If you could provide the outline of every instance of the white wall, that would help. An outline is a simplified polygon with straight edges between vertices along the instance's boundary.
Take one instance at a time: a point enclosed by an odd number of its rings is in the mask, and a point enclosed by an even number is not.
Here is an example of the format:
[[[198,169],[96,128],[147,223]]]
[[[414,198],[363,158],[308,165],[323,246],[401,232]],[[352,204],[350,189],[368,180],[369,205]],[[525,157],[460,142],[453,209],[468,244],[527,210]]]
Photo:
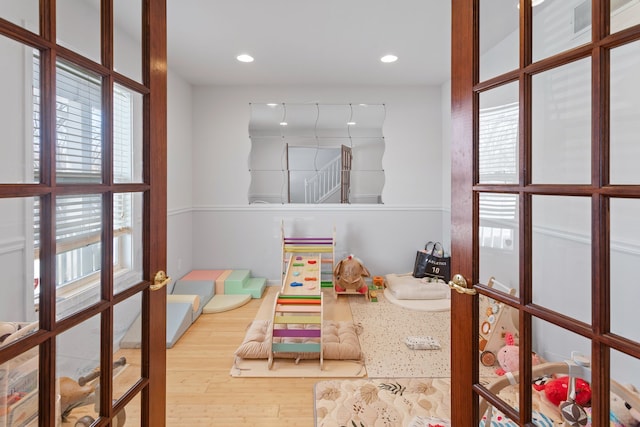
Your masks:
[[[167,129],[167,240],[167,273],[174,281],[188,272],[192,269],[192,211],[193,199],[192,195],[193,181],[192,163],[194,154],[193,149],[193,124],[192,120],[193,104],[193,91],[191,86],[178,75],[169,70],[168,76],[167,111],[168,116]]]
[[[441,95],[440,88],[423,86],[389,87],[210,86],[194,88],[193,125],[193,202],[194,210],[193,233],[193,268],[243,268],[252,270],[253,274],[276,282],[280,275],[280,226],[282,219],[295,235],[330,236],[335,224],[337,231],[337,253],[342,254],[355,253],[376,274],[411,271],[416,250],[429,240],[442,240],[442,158]],[[355,103],[386,104],[387,114],[383,131],[385,136],[383,205],[325,205],[321,206],[287,205],[249,205],[247,196],[250,182],[248,163],[250,148],[248,127],[251,102],[324,103]]]
[[[340,259],[350,254],[360,257],[372,275],[411,272],[416,250],[424,246],[426,239],[440,239],[442,214],[440,207],[408,206],[394,207],[380,206],[375,209],[364,208],[360,205],[341,206],[319,205],[312,209],[299,205],[280,206],[276,205],[259,205],[248,208],[230,207],[196,209],[193,215],[194,245],[194,268],[238,269],[251,269],[253,276],[266,278],[276,285],[281,275],[281,225],[284,221],[285,236],[308,237],[331,237],[335,225],[336,233],[336,258]]]
[[[450,249],[451,239],[451,143],[452,133],[451,110],[451,81],[447,81],[441,87],[441,100],[442,146],[442,155],[441,159],[442,171],[442,205],[444,210],[442,223],[443,239],[443,246]]]

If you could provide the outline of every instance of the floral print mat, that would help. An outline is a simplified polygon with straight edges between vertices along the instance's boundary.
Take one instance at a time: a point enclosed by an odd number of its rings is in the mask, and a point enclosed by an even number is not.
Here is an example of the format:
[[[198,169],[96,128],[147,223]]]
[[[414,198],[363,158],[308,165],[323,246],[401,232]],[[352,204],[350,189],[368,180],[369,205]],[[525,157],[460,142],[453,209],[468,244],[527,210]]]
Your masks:
[[[450,378],[370,378],[351,380],[330,380],[317,382],[314,389],[316,427],[407,427],[432,425],[449,426],[450,410]]]

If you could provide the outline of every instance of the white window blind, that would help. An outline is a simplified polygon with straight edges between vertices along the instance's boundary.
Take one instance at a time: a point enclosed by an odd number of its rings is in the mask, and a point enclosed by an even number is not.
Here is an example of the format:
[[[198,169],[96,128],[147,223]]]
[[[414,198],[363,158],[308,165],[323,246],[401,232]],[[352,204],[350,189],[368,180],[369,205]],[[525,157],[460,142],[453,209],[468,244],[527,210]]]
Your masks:
[[[515,218],[517,207],[517,196],[513,194],[482,193],[479,202],[479,210],[480,218],[484,220],[514,220]]]
[[[481,109],[479,113],[479,178],[481,183],[505,184],[518,182],[517,168],[518,164],[518,144],[519,106],[518,102],[494,107]],[[517,215],[517,198],[516,194],[492,193],[481,193],[479,200],[479,213],[480,217],[479,238],[481,247],[507,250],[514,250],[514,226]]]
[[[479,174],[481,183],[517,183],[518,113],[518,103],[512,103],[496,107],[481,109],[479,116]]]
[[[93,183],[102,181],[102,139],[101,81],[99,77],[78,67],[59,61],[56,68],[56,118],[55,141],[56,180],[61,183]],[[98,194],[60,196],[55,200],[56,271],[58,287],[87,276],[101,269],[102,196]],[[115,181],[126,181],[131,176],[132,162],[132,97],[130,92],[118,85],[114,90],[114,133],[113,156]],[[132,205],[130,193],[116,193],[113,200],[114,238],[114,263],[122,262],[122,255],[116,252],[123,246],[117,243],[118,237],[131,232]],[[34,137],[34,173],[39,180],[40,132],[40,74],[39,58],[37,50],[34,55],[33,103]],[[40,207],[37,198],[34,207],[34,235],[37,264],[39,256]]]
[[[101,182],[102,160],[102,135],[101,82],[99,77],[85,70],[81,70],[64,62],[58,61],[56,76],[56,178],[58,182]]]

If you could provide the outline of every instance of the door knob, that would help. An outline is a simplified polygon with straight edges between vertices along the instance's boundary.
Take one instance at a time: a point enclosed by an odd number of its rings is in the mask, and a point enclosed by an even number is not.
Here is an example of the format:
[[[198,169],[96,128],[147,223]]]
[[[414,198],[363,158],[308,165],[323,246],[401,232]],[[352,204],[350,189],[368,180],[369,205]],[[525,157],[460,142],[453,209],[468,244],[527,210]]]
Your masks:
[[[451,289],[457,291],[458,293],[462,293],[470,295],[476,295],[477,291],[473,288],[469,288],[466,279],[460,274],[455,274],[452,279],[448,284]]]
[[[171,278],[167,276],[165,272],[161,270],[156,273],[156,274],[154,278],[154,282],[150,287],[151,290],[154,291],[158,290],[164,287],[170,282]]]

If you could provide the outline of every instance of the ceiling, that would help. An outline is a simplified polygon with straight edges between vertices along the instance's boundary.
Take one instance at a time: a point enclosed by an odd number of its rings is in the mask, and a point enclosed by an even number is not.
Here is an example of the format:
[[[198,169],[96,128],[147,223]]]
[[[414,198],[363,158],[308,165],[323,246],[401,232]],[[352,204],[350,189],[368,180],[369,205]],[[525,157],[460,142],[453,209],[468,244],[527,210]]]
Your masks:
[[[170,68],[195,85],[399,85],[440,84],[450,78],[450,41],[451,5],[449,0],[167,0],[168,63]],[[242,63],[236,60],[236,56],[244,53],[252,55],[256,60],[251,63]],[[390,53],[399,57],[397,62],[389,64],[380,62],[380,57]]]

